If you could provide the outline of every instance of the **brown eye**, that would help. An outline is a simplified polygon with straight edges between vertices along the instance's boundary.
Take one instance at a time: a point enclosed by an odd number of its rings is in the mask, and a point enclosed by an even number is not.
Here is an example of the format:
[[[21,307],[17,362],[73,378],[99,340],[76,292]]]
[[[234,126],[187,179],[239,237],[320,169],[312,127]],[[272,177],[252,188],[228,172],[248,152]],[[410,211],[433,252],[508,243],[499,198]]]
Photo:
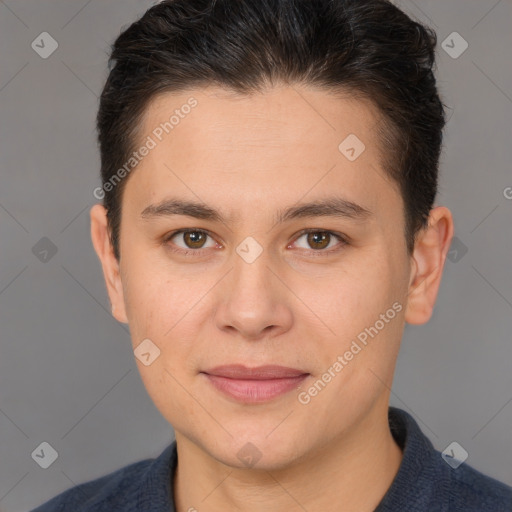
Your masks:
[[[348,243],[346,238],[342,235],[330,231],[315,229],[310,229],[301,232],[293,244],[302,249],[308,250],[312,254],[317,253],[317,255],[326,255],[341,249]],[[305,241],[301,241],[301,239],[305,239]]]
[[[207,234],[199,231],[191,231],[183,233],[183,239],[188,248],[202,248],[205,242]]]
[[[329,232],[312,232],[307,234],[307,241],[310,246],[315,249],[323,249],[328,246],[331,238]]]
[[[202,230],[192,229],[188,230],[184,229],[182,230],[176,231],[170,234],[164,239],[164,243],[177,252],[181,252],[185,253],[189,250],[200,252],[204,248],[215,247],[215,241],[212,239],[210,246],[206,245],[208,238],[212,238],[208,233]]]

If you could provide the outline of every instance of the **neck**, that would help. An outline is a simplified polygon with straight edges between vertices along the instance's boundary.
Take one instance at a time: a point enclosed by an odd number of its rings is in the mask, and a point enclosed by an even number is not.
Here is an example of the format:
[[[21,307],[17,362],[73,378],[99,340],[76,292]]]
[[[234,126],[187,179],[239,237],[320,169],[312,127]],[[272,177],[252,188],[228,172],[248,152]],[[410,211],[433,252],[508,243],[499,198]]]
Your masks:
[[[173,482],[175,503],[177,512],[231,510],[242,510],[246,512],[278,512],[285,510],[292,512],[302,512],[306,510],[373,512],[390,486],[400,466],[402,453],[389,431],[387,404],[376,407],[356,425],[315,452],[304,454],[300,459],[279,470],[241,469],[228,466],[214,459],[200,447],[180,433],[176,432],[178,463]]]

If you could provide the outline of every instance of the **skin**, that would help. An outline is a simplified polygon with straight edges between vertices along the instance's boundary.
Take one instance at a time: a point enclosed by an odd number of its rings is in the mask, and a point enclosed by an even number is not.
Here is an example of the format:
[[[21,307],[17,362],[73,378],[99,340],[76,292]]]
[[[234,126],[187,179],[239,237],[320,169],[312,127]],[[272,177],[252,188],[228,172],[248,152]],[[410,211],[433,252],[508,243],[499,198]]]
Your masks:
[[[412,256],[406,253],[403,202],[397,187],[380,166],[380,151],[374,130],[379,112],[367,101],[334,96],[314,88],[283,86],[246,97],[212,87],[159,96],[150,103],[144,119],[141,141],[193,95],[199,103],[137,166],[125,184],[120,231],[120,263],[115,258],[108,237],[105,209],[99,204],[91,208],[91,236],[103,270],[116,320],[129,324],[134,349],[147,337],[160,349],[160,355],[148,367],[136,360],[146,391],[175,430],[179,462],[173,483],[177,512],[230,510],[259,511],[373,511],[389,488],[403,457],[388,428],[387,411],[395,364],[405,323],[424,324],[431,317],[453,231],[452,215],[445,206],[432,208],[428,227],[419,233]],[[261,404],[242,404],[219,393],[200,372],[218,365],[238,363],[253,367],[274,363],[311,373],[299,389]],[[299,402],[296,395],[318,380],[365,328],[372,326],[397,301],[403,308],[307,405]],[[317,201],[335,195],[352,201],[373,212],[365,219],[319,216],[275,223],[276,212],[303,202]],[[202,202],[224,214],[225,222],[180,215],[141,218],[143,209],[171,197]],[[337,147],[352,132],[367,147],[355,161],[349,161]],[[249,264],[235,250],[250,235],[263,249],[258,258]],[[202,247],[182,234],[164,242],[165,235],[184,228],[208,230]],[[248,467],[236,455],[250,441],[262,455],[255,465]],[[331,238],[319,243],[300,230],[332,231]],[[170,247],[191,251],[189,255],[174,253]],[[336,232],[349,238],[345,245],[335,237]]]

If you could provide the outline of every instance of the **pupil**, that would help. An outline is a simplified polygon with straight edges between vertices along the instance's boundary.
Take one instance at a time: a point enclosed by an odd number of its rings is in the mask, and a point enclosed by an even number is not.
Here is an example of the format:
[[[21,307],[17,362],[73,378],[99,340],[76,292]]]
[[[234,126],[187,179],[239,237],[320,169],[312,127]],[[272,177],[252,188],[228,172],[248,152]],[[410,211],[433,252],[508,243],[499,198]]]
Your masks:
[[[193,246],[199,245],[200,247],[201,243],[201,239],[203,236],[203,234],[199,232],[190,232],[185,235],[190,239]]]
[[[318,233],[314,233],[310,234],[310,245],[314,246],[320,244],[321,248],[325,246],[321,244],[323,242],[328,238],[327,233],[321,232],[316,232]]]

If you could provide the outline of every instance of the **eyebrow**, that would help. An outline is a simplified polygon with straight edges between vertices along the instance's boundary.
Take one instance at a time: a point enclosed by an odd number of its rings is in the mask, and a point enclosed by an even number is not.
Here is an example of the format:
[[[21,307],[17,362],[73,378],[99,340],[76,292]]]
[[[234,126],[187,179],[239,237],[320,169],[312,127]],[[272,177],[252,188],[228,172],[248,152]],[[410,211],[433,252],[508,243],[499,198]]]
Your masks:
[[[284,210],[278,210],[275,219],[275,223],[280,224],[294,219],[324,216],[329,216],[361,221],[370,218],[373,214],[370,210],[356,203],[340,197],[329,197],[323,199],[290,207]],[[179,215],[193,217],[197,219],[208,220],[225,224],[227,221],[220,211],[199,202],[171,198],[156,204],[147,206],[141,213],[141,218],[146,219]]]

